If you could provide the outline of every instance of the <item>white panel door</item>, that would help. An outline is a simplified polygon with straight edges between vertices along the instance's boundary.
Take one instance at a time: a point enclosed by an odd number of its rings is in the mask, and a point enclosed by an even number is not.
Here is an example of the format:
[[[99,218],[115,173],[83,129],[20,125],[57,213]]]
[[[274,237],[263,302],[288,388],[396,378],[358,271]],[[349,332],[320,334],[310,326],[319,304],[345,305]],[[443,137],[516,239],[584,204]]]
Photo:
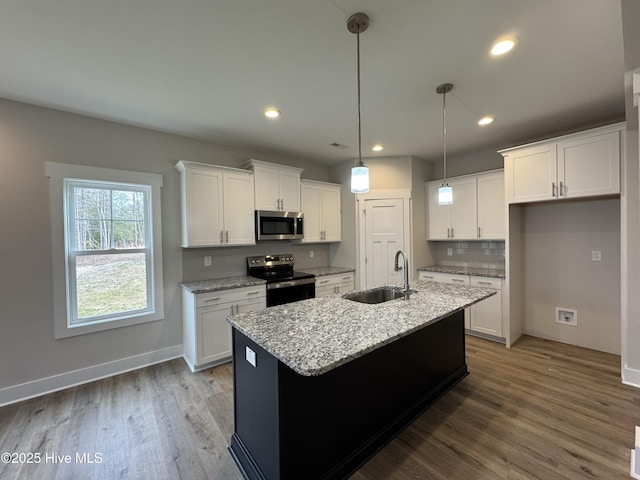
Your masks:
[[[304,237],[302,242],[321,242],[321,233],[323,228],[321,214],[322,191],[320,186],[316,184],[303,183],[301,186],[301,205],[304,216]]]
[[[473,239],[477,239],[477,198],[476,177],[468,177],[449,181],[452,188],[453,196],[453,202],[451,206],[451,238],[458,240]]]
[[[509,152],[505,160],[505,175],[506,195],[508,203],[515,203],[554,199],[554,187],[557,188],[556,156],[556,144],[547,144],[539,146],[525,148]]]
[[[439,205],[438,198],[438,193],[441,183],[429,183],[427,186],[427,204],[428,225],[427,240],[445,240],[450,238],[450,229],[451,225],[450,212],[450,205]]]
[[[382,285],[391,282],[402,282],[403,272],[394,272],[394,258],[396,251],[401,249],[408,253],[404,244],[404,216],[402,199],[386,199],[382,200],[365,200],[365,244],[366,288]]]
[[[333,242],[341,241],[341,192],[340,188],[324,187],[322,189],[322,222],[324,235],[324,241]]]
[[[224,207],[225,243],[231,245],[250,245],[255,244],[254,209],[254,183],[252,174],[234,173],[224,172]]]
[[[187,193],[187,223],[188,239],[183,239],[183,246],[208,246],[221,244],[223,240],[222,234],[224,229],[223,214],[223,188],[222,173],[218,171],[208,171],[192,169],[187,171],[186,187]]]
[[[282,210],[286,211],[297,212],[301,211],[300,202],[300,174],[283,170],[279,171],[279,197],[281,200]]]
[[[478,238],[483,239],[505,239],[505,219],[506,215],[505,206],[504,183],[504,172],[489,173],[491,174],[480,175],[477,177],[478,221]]]
[[[615,132],[558,143],[558,198],[571,198],[620,193],[620,147],[619,132]]]

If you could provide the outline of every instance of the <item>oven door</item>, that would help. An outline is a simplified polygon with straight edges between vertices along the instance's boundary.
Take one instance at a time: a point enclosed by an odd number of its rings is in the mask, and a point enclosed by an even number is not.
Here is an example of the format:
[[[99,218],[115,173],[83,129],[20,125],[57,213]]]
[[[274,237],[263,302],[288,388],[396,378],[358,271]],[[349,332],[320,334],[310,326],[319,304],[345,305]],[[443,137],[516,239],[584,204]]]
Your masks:
[[[303,279],[267,284],[267,296],[266,301],[268,307],[284,304],[306,299],[315,298],[315,278]]]
[[[256,210],[255,214],[256,230],[256,241],[283,240],[303,239],[303,214],[300,212],[285,212]]]

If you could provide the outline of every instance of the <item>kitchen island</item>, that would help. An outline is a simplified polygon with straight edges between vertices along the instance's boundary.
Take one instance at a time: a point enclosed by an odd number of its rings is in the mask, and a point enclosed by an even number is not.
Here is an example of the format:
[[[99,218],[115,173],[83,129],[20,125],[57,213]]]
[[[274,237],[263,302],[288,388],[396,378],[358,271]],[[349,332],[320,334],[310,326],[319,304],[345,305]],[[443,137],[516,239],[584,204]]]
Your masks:
[[[254,312],[228,317],[233,328],[235,429],[229,449],[244,477],[250,479],[323,479],[346,478],[467,374],[464,340],[464,308],[495,293],[491,290],[426,282],[415,282],[412,286],[416,291],[409,300],[399,299],[377,304],[358,303],[336,295],[297,302]]]

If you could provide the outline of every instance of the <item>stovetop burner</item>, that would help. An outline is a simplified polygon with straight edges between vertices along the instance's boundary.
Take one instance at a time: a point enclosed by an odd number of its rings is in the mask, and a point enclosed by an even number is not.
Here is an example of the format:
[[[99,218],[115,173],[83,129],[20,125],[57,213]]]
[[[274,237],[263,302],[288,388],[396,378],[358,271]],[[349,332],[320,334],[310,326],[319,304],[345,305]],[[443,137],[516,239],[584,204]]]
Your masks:
[[[252,256],[247,258],[247,271],[248,275],[266,280],[268,284],[271,283],[313,278],[316,277],[312,274],[293,271],[294,259],[293,254],[280,254],[278,255]]]

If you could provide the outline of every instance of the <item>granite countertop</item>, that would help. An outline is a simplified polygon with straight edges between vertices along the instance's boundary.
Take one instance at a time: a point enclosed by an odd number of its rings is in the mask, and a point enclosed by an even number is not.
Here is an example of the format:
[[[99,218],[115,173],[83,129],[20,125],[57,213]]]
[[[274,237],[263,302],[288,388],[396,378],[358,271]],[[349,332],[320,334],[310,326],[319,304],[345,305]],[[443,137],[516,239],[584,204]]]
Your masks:
[[[418,271],[426,271],[443,273],[454,274],[462,274],[466,275],[499,278],[503,279],[506,277],[504,269],[488,268],[442,265],[432,265],[418,268]]]
[[[355,268],[329,266],[324,267],[312,267],[308,268],[296,269],[298,271],[315,275],[316,277],[330,275],[348,273],[355,272]]]
[[[250,312],[226,317],[232,326],[237,329],[296,372],[306,376],[320,375],[378,348],[416,331],[493,294],[495,290],[429,282],[416,281],[411,284],[411,288],[416,291],[409,300],[399,299],[377,304],[365,304],[342,298],[342,294],[338,294],[271,307],[257,312]]]
[[[189,292],[194,294],[225,290],[266,284],[265,280],[249,276],[239,276],[237,277],[232,277],[185,282],[181,283],[182,288]]]

